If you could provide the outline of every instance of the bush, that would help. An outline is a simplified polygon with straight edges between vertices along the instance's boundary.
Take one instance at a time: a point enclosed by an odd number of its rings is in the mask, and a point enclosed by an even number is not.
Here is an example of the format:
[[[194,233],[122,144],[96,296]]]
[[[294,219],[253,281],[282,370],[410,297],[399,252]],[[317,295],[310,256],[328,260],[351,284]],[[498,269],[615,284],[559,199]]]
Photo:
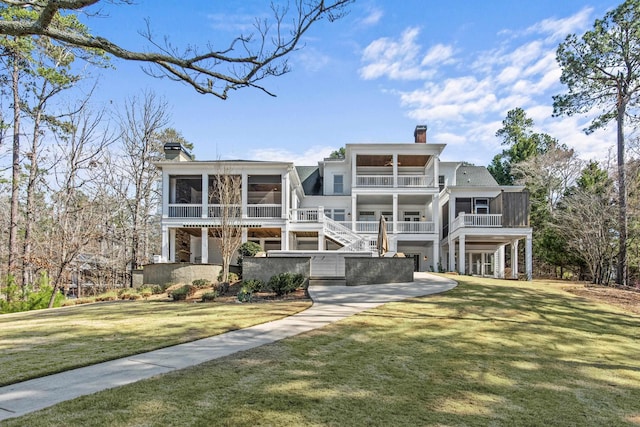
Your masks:
[[[197,288],[200,289],[206,288],[210,286],[211,286],[211,281],[210,281],[206,279],[197,279],[192,281],[192,285]]]
[[[176,289],[170,291],[171,298],[175,301],[184,300],[188,297],[194,295],[197,289],[197,288],[191,285],[184,285]]]
[[[230,284],[227,282],[219,282],[213,285],[213,290],[219,294],[217,295],[222,295],[226,294],[229,288]]]
[[[251,279],[249,280],[244,280],[242,283],[242,289],[245,289],[252,293],[260,291],[263,288],[264,284],[261,280],[257,279]]]
[[[247,280],[243,281],[242,286],[240,290],[237,295],[238,300],[241,302],[250,302],[252,298],[253,293],[257,292],[257,291],[261,290],[264,284],[262,281],[256,279]]]
[[[165,292],[165,288],[163,286],[157,285],[152,285],[150,288],[153,295],[157,295],[161,294]]]
[[[207,292],[202,295],[201,300],[203,302],[208,302],[213,301],[219,296],[217,292],[215,291],[209,291],[211,292]]]
[[[237,264],[242,268],[243,257],[252,257],[262,250],[262,248],[259,244],[254,242],[249,241],[244,243],[239,247],[238,251],[240,255],[237,260]]]
[[[287,272],[286,273],[282,273],[272,276],[267,284],[267,288],[276,294],[276,296],[282,296],[294,291],[300,287],[304,283],[305,279],[304,275]]]
[[[238,281],[239,280],[239,276],[236,273],[230,272],[228,274],[228,283],[233,283]],[[222,280],[222,270],[217,277],[218,282],[221,282]]]

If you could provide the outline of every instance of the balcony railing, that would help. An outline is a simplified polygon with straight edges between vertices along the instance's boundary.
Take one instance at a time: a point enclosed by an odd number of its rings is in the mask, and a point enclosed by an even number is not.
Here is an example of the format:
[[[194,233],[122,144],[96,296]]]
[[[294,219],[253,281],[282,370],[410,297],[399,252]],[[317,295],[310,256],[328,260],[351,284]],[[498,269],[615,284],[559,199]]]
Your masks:
[[[394,186],[393,175],[357,175],[356,180],[356,187],[378,187],[389,188]]]
[[[200,204],[197,205],[193,204],[169,204],[168,209],[168,216],[172,218],[200,218],[202,215],[202,205]]]
[[[202,218],[202,204],[168,204],[168,216],[171,218]],[[282,213],[282,207],[278,204],[262,204],[258,205],[247,205],[246,218],[280,218]],[[231,205],[226,208],[228,212],[224,212],[224,206],[217,204],[212,204],[207,206],[207,218],[220,218],[224,215],[241,217],[243,208],[239,205]]]
[[[397,224],[397,234],[430,234],[435,233],[435,226],[434,222],[428,221],[413,222],[407,221],[399,221]],[[354,230],[358,233],[374,234],[378,233],[379,221],[356,221]],[[387,233],[393,233],[393,222],[389,221],[386,223]],[[352,222],[348,221],[341,222],[341,224],[348,228],[352,228]]]
[[[289,217],[291,221],[296,222],[319,222],[319,210],[315,208],[311,209],[291,209]]]
[[[462,227],[481,228],[497,228],[502,227],[502,214],[466,214],[462,213],[452,222],[452,230],[454,230]]]
[[[397,175],[397,185],[394,185],[394,175],[356,175],[356,186],[362,188],[389,188],[393,187],[408,188],[417,188],[432,187],[434,182],[433,177],[428,175]]]
[[[247,217],[252,218],[280,218],[282,214],[282,208],[280,204],[262,204],[258,205],[247,205]]]

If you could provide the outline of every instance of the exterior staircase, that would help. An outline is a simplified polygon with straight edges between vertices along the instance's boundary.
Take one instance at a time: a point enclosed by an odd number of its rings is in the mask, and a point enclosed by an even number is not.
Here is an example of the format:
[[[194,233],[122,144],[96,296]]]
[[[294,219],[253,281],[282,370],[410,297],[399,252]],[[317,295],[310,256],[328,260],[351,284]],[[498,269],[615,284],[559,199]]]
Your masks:
[[[325,216],[323,220],[323,226],[325,237],[328,237],[343,246],[337,251],[346,252],[351,252],[368,251],[366,240],[352,230],[333,220]]]

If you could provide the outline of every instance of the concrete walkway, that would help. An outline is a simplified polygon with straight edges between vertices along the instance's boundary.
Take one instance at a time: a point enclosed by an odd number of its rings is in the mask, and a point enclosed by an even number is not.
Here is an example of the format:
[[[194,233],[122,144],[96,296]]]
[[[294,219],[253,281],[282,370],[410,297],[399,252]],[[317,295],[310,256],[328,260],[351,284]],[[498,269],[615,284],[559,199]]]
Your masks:
[[[457,285],[453,281],[426,273],[415,273],[414,282],[409,283],[352,287],[340,286],[313,286],[308,290],[314,303],[309,309],[289,317],[243,329],[191,342],[64,372],[11,385],[0,388],[0,420],[20,416],[68,400],[206,362],[218,358],[273,342],[321,327],[360,312],[389,302],[447,291]]]

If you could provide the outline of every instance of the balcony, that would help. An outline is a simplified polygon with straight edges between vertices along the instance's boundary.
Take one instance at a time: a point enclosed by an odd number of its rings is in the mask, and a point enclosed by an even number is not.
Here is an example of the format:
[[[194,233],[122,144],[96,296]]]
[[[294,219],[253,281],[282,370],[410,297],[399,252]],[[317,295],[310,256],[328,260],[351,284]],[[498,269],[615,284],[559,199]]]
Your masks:
[[[462,227],[473,228],[498,228],[502,227],[502,214],[467,214],[461,213],[453,222],[451,227],[452,231]]]
[[[246,218],[281,218],[282,208],[280,204],[257,204],[255,205],[248,205],[246,211]],[[202,204],[168,204],[168,218],[202,218]],[[207,211],[207,218],[221,218],[223,214],[223,206],[218,204],[209,204]],[[233,216],[241,214],[242,210],[241,205],[229,206],[229,215]]]
[[[394,179],[394,175],[356,175],[356,187],[361,188],[426,188],[434,186],[434,180],[432,176],[424,175],[399,175]]]
[[[431,221],[398,221],[396,234],[431,234],[436,233],[435,223]],[[305,209],[295,209],[291,211],[289,218],[292,223],[315,223],[322,222],[323,215],[319,213],[319,210],[315,208],[309,208]],[[336,221],[341,225],[359,234],[378,234],[378,229],[379,221]],[[393,221],[388,221],[386,225],[388,233],[393,233]]]

